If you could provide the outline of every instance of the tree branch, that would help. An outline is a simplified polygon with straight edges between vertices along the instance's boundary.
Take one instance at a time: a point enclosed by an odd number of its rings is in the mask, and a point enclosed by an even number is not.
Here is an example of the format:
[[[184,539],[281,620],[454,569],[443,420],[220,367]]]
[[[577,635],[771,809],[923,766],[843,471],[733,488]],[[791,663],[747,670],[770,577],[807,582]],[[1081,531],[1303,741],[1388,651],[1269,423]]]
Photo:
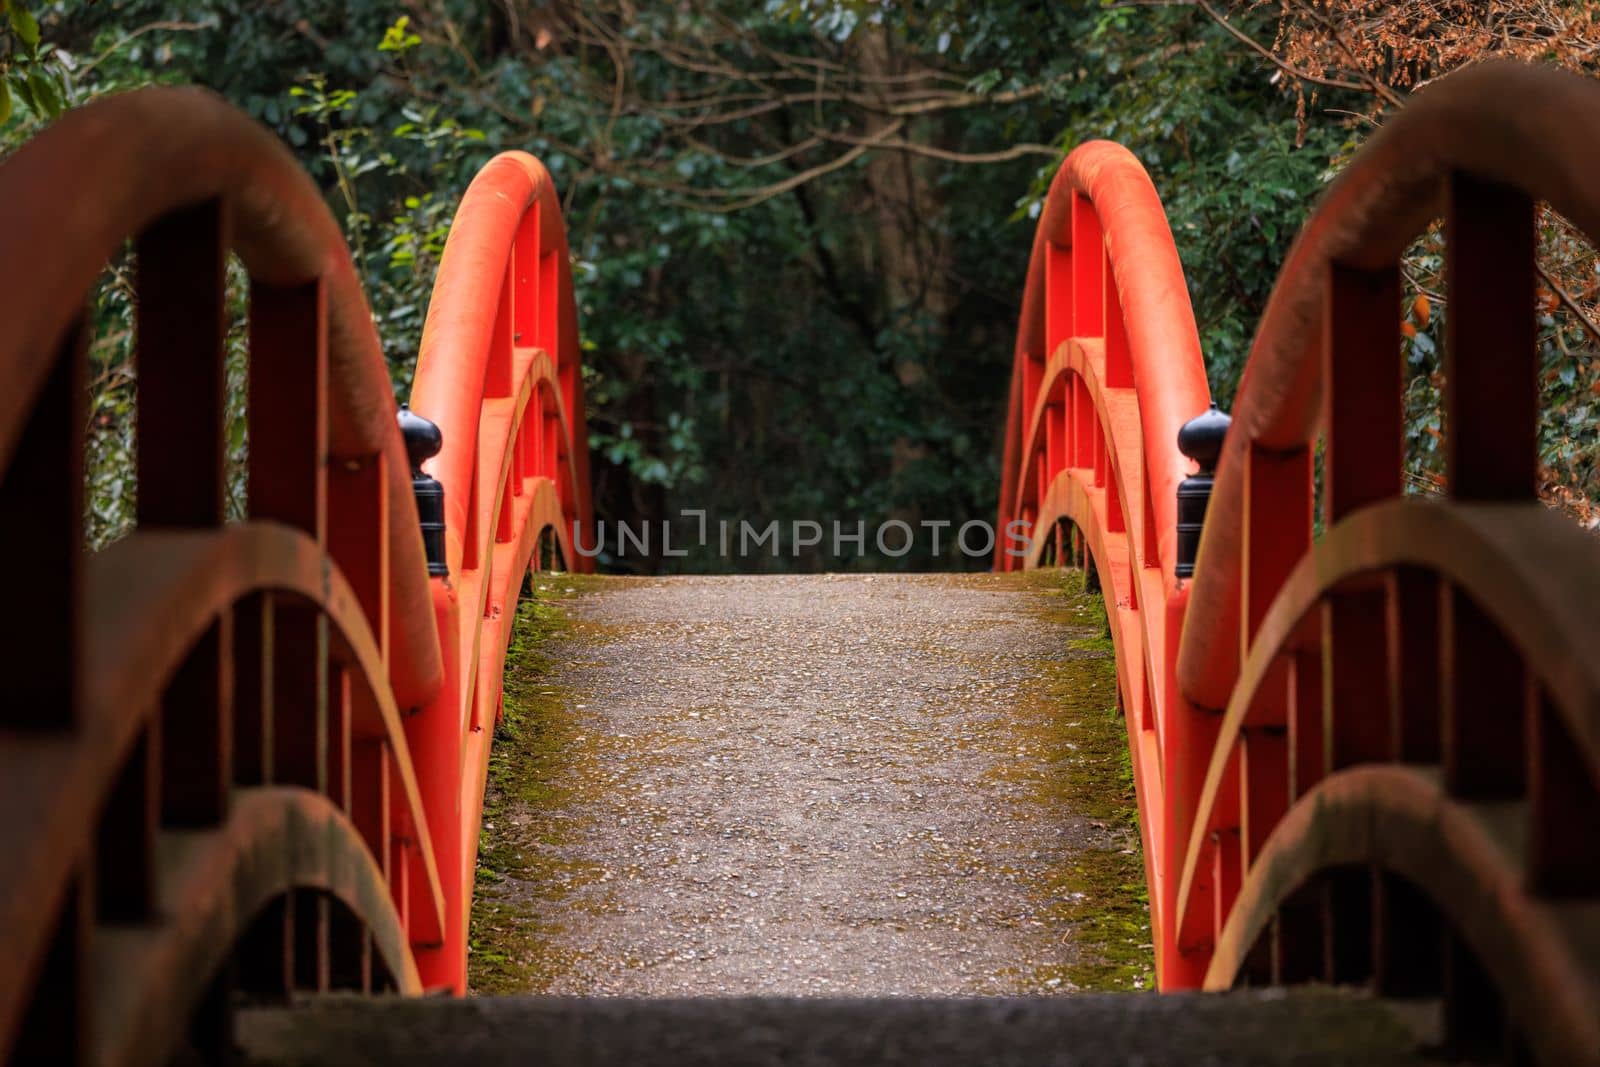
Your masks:
[[[1270,50],[1236,27],[1207,0],[1190,0],[1194,6],[1199,7],[1219,26],[1236,39],[1267,60],[1283,72],[1297,79],[1325,87],[1368,92],[1368,87],[1363,84],[1317,76],[1287,63]]]

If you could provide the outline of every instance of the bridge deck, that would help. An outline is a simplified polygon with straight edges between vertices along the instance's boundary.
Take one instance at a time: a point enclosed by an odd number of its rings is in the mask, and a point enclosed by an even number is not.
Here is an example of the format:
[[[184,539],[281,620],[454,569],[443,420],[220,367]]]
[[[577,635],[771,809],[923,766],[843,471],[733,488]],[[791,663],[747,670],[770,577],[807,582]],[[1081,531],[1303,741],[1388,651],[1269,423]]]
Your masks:
[[[574,622],[550,644],[514,648],[508,665],[507,724],[497,748],[481,863],[501,877],[480,877],[473,982],[480,991],[572,994],[959,995],[1149,986],[1149,953],[1140,866],[1110,654],[1095,598],[1079,593],[1076,575],[978,575],[741,577],[583,580],[565,607]],[[563,593],[567,580],[538,575],[542,598]]]
[[[1435,1063],[1412,1017],[1360,996],[1327,990],[1274,991],[1206,995],[877,1000],[722,998],[636,1000],[621,998],[485,998],[457,1001],[335,1001],[297,1010],[245,1013],[238,1027],[252,1067],[404,1067],[448,1063],[471,1067],[522,1067],[532,1063],[579,1067],[615,1067],[644,1063],[672,1067],[894,1067],[901,1064],[922,1067],[1110,1067],[1307,1067],[1311,1065],[1389,1067]]]

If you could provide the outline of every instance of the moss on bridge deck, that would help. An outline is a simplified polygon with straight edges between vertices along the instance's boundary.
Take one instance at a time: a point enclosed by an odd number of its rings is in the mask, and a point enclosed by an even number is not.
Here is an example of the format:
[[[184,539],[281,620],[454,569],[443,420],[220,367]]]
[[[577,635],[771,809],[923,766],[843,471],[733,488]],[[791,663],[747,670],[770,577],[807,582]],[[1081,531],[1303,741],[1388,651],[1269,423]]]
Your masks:
[[[898,647],[941,672],[929,681],[928,721],[883,726],[885,744],[901,744],[900,757],[941,758],[928,737],[949,735],[949,758],[976,769],[971,785],[978,808],[998,806],[1005,834],[1040,833],[1039,848],[991,847],[974,828],[927,832],[919,824],[944,826],[949,812],[918,813],[916,835],[893,846],[960,875],[945,886],[981,885],[970,903],[956,890],[952,916],[894,901],[874,919],[829,931],[819,940],[881,926],[888,939],[965,938],[964,906],[1015,949],[1012,959],[964,976],[912,973],[918,991],[1018,993],[1140,989],[1151,985],[1151,948],[1130,769],[1102,605],[1074,572],[1036,572],[1024,575],[879,576],[868,597],[972,597],[1008,636],[971,626],[946,630],[930,626]],[[492,759],[471,937],[471,985],[481,993],[651,991],[646,974],[666,963],[651,938],[584,936],[589,928],[633,929],[617,917],[658,874],[662,910],[676,906],[690,854],[653,853],[642,870],[630,865],[626,831],[600,835],[584,813],[616,822],[619,793],[639,789],[638,781],[706,764],[702,722],[727,712],[694,695],[659,694],[663,704],[680,703],[624,729],[600,710],[607,678],[630,671],[630,649],[649,647],[660,653],[661,626],[616,608],[640,595],[669,596],[672,582],[806,582],[802,579],[653,580],[538,574],[519,609],[506,676],[505,713]],[[635,836],[661,835],[668,820],[641,805]],[[692,988],[701,959],[684,960],[678,988]],[[756,992],[723,975],[707,992]],[[833,946],[840,953],[873,952],[864,941]],[[626,684],[649,685],[650,663]],[[882,992],[832,984],[829,993]],[[848,669],[854,645],[833,657]],[[692,618],[676,624],[689,633],[702,625]],[[944,945],[947,960],[968,946]],[[699,916],[707,923],[719,921],[725,910]],[[823,687],[844,683],[824,677],[810,682]],[[714,583],[697,596],[720,596]]]

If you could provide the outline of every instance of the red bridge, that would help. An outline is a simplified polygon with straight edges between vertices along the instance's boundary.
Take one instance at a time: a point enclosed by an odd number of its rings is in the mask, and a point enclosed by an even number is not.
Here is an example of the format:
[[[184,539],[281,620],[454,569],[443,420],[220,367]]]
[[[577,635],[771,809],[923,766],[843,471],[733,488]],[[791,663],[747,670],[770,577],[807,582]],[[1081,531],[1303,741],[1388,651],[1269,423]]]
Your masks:
[[[434,290],[409,407],[398,421],[384,358],[340,232],[315,187],[273,137],[210,95],[162,88],[109,99],[68,115],[0,166],[0,518],[17,592],[0,644],[9,694],[0,713],[0,1052],[14,1062],[136,1064],[225,1058],[236,1005],[308,991],[464,992],[467,924],[489,750],[514,606],[529,568],[588,565],[571,540],[592,530],[577,317],[557,196],[539,162],[511,152],[485,166],[460,203]],[[1537,501],[1534,204],[1542,200],[1600,240],[1600,84],[1533,68],[1487,66],[1434,86],[1369,141],[1316,207],[1279,276],[1229,422],[1210,403],[1188,291],[1154,183],[1128,151],[1104,141],[1081,146],[1062,164],[1038,226],[1016,348],[999,518],[1036,534],[1025,561],[997,553],[996,566],[1092,565],[1105,591],[1137,791],[1160,988],[1167,991],[1326,982],[1441,1003],[1446,1047],[1550,1065],[1600,1064],[1600,554],[1595,539]],[[86,293],[130,238],[137,248],[138,530],[94,556],[82,540]],[[1438,500],[1404,494],[1399,255],[1439,216],[1448,238],[1447,494]],[[232,252],[250,274],[248,520],[225,523],[225,273]],[[912,1007],[851,1008],[918,1028]],[[947,1015],[1001,1043],[966,1007]]]

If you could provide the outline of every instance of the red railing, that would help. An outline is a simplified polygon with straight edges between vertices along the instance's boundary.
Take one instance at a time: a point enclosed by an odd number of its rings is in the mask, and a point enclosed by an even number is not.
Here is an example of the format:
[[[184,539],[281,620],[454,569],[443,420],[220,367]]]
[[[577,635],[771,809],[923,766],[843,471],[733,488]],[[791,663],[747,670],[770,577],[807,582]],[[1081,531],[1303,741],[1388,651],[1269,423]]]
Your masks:
[[[434,609],[445,643],[446,683],[428,709],[436,727],[417,754],[427,808],[434,819],[445,881],[447,935],[441,950],[418,957],[424,979],[465,991],[465,924],[470,906],[490,742],[499,713],[504,659],[522,579],[528,568],[550,564],[555,545],[571,570],[591,571],[593,558],[575,550],[575,538],[591,529],[587,446],[576,313],[558,198],[544,166],[525,153],[506,153],[489,162],[469,187],[453,222],[426,321],[411,402],[412,410],[436,423],[443,435],[443,450],[426,466],[445,489],[447,577],[433,579]]]
[[[221,1056],[235,992],[461,988],[479,813],[511,614],[528,566],[586,566],[579,535],[590,522],[575,311],[556,199],[542,167],[519,153],[493,160],[471,187],[453,226],[426,327],[413,404],[444,433],[429,469],[445,489],[444,575],[430,578],[386,367],[347,250],[321,197],[274,138],[205,92],[155,89],[103,101],[67,116],[0,167],[0,521],[13,567],[1,713],[0,1054],[58,1062],[144,1063],[186,1040]],[[1440,998],[1447,1041],[1563,1065],[1600,1063],[1600,856],[1600,570],[1595,542],[1536,501],[1535,201],[1546,200],[1590,237],[1600,234],[1600,85],[1538,69],[1496,66],[1441,81],[1375,135],[1323,199],[1276,286],[1236,405],[1192,581],[1179,575],[1177,429],[1208,403],[1188,296],[1154,188],[1128,152],[1103,143],[1074,151],[1051,189],[1034,251],[1016,356],[1000,518],[1040,532],[1024,559],[997,555],[1001,567],[1088,553],[1105,590],[1134,765],[1162,988],[1308,980],[1371,982],[1380,992]],[[86,294],[130,239],[137,254],[137,529],[91,559],[82,540]],[[1448,497],[1403,500],[1398,256],[1439,213],[1446,217]],[[249,274],[248,520],[225,525],[227,256]],[[1318,447],[1325,534],[1312,540]]]
[[[1071,286],[1097,281],[1077,266],[1087,237],[1114,263],[1123,248],[1109,198],[1083,177],[1079,149],[1055,185],[1084,189],[1090,198],[1045,214],[1031,274],[1018,353],[1001,518],[1075,522],[1105,582],[1141,803],[1161,986],[1313,981],[1368,983],[1384,994],[1441,998],[1445,1041],[1460,1052],[1526,1053],[1548,1064],[1600,1063],[1600,952],[1594,917],[1600,893],[1600,557],[1594,538],[1537,501],[1538,372],[1535,313],[1535,202],[1544,199],[1592,239],[1600,229],[1600,84],[1536,67],[1489,66],[1441,80],[1376,133],[1330,188],[1292,250],[1259,329],[1223,451],[1192,583],[1128,579],[1129,566],[1165,565],[1173,512],[1159,501],[1121,513],[1155,458],[1174,460],[1173,422],[1155,425],[1156,397],[1186,405],[1172,420],[1199,413],[1203,398],[1133,360],[1142,435],[1129,397],[1103,388],[1114,367],[1113,316],[1083,318]],[[1400,255],[1442,213],[1447,246],[1445,409],[1448,491],[1444,500],[1404,499]],[[1134,336],[1132,289],[1144,274],[1116,272],[1129,338]],[[1165,629],[1134,620],[1138,603],[1163,603]],[[1313,538],[1318,450],[1324,535]],[[1160,220],[1151,195],[1139,215]]]
[[[276,138],[207,92],[154,88],[102,101],[68,115],[0,165],[0,319],[0,508],[18,604],[0,642],[7,692],[0,714],[0,788],[8,856],[0,881],[0,1059],[136,1064],[209,1034],[223,1054],[235,990],[279,996],[299,990],[464,988],[467,919],[489,740],[499,704],[502,662],[524,570],[557,562],[588,569],[573,540],[589,522],[587,458],[575,312],[558,204],[542,166],[521,153],[494,159],[468,190],[447,245],[416,373],[415,406],[443,429],[443,451],[429,464],[445,487],[447,576],[431,578],[386,364],[344,241],[321,196]],[[86,300],[99,274],[133,240],[137,303],[137,529],[91,559],[82,540]],[[249,277],[248,521],[225,524],[227,257],[237,255]]]
[[[1091,142],[1070,153],[1052,184],[1036,234],[1015,354],[1001,501],[997,565],[1005,570],[1068,554],[1064,531],[1073,527],[1098,568],[1117,659],[1119,692],[1130,739],[1160,981],[1172,986],[1179,959],[1170,931],[1172,872],[1182,863],[1170,828],[1186,821],[1169,807],[1191,795],[1204,771],[1204,753],[1190,743],[1188,723],[1173,711],[1171,662],[1187,591],[1177,577],[1176,491],[1188,468],[1175,443],[1180,426],[1209,405],[1209,393],[1185,280],[1159,199],[1142,166],[1127,150],[1107,142]],[[1020,521],[1033,534],[1027,556],[1009,556],[1004,532]]]
[[[387,371],[345,244],[319,193],[280,142],[216,98],[198,90],[153,89],[105,100],[68,115],[0,165],[0,321],[0,502],[16,607],[4,627],[0,762],[7,858],[0,877],[0,1049],[23,1061],[129,1063],[175,1045],[191,1015],[228,1011],[227,960],[248,957],[239,979],[252,988],[421,988],[411,949],[440,941],[445,920],[441,882],[404,712],[429,702],[444,677],[423,554]],[[82,539],[87,299],[98,275],[133,240],[137,305],[137,527],[91,560]],[[226,263],[236,253],[249,276],[248,521],[225,526]]]

